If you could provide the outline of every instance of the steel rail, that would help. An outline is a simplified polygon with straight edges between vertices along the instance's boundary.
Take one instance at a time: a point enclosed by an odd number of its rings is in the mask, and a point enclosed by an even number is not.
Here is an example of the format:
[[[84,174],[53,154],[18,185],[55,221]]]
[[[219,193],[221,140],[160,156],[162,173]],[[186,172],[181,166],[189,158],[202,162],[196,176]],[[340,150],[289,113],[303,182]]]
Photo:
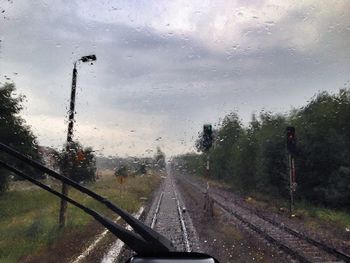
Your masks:
[[[262,219],[283,230],[299,238],[304,240],[313,245],[327,252],[328,253],[333,255],[340,259],[347,261],[345,262],[350,262],[350,256],[336,249],[335,248],[316,240],[306,235],[286,226],[287,225],[282,225],[279,223],[266,216],[261,214],[260,212],[255,209],[239,205],[237,201],[233,199],[233,201],[236,205],[241,207],[249,211]],[[222,198],[227,199],[222,195],[216,192],[216,194]]]
[[[153,229],[157,221],[157,217],[159,212],[161,203],[164,193],[163,190],[158,201],[156,209],[154,215],[152,219],[151,228]]]
[[[175,187],[173,183],[173,180],[171,180],[171,184],[173,189],[174,195],[176,201],[177,209],[178,214],[181,225],[181,227],[183,235],[183,240],[185,244],[186,253],[187,252],[191,252],[190,244],[189,243],[187,230],[183,216],[181,209],[180,204]]]
[[[254,209],[240,205],[236,200],[229,200],[234,202],[237,206],[247,210],[258,217],[277,227],[298,238],[307,242],[312,245],[333,256],[346,262],[350,262],[350,256],[340,251],[335,248],[314,239],[306,235],[279,223],[261,214]],[[246,224],[256,232],[262,235],[264,238],[273,243],[289,254],[297,258],[303,262],[311,262],[306,257],[291,249],[280,242],[276,240],[262,231],[257,227],[242,217],[236,212],[220,203],[217,199],[213,198],[213,194],[211,194],[214,202],[227,212],[234,215],[238,219]],[[203,189],[186,178],[185,181],[190,184],[202,193],[206,193]],[[217,195],[226,200],[228,199],[220,193],[214,193]]]

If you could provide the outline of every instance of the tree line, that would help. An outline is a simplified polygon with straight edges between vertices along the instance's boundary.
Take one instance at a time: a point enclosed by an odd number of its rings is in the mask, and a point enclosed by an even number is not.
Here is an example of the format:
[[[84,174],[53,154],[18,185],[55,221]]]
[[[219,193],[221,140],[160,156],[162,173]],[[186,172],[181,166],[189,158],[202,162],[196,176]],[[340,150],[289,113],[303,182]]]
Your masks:
[[[349,207],[350,201],[350,90],[343,89],[334,95],[326,92],[322,92],[314,96],[306,106],[292,110],[286,114],[267,112],[261,112],[258,116],[254,114],[248,125],[243,125],[237,114],[233,112],[225,116],[214,132],[214,143],[209,153],[211,161],[211,176],[229,183],[237,190],[244,192],[259,192],[278,197],[287,198],[289,189],[288,160],[286,145],[286,126],[294,126],[296,130],[297,142],[297,152],[295,159],[297,190],[296,194],[297,198],[333,207]],[[205,167],[205,154],[191,153],[174,158],[176,162],[183,166],[184,170],[196,174],[203,175]],[[201,151],[199,142],[197,146]]]

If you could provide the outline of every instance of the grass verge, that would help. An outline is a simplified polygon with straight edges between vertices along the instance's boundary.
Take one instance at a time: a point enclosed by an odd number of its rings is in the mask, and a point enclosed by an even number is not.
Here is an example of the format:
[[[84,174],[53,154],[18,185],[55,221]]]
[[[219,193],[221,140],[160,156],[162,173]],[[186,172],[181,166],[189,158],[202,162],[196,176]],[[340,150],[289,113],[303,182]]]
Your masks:
[[[40,189],[34,188],[26,188],[29,190],[18,190],[14,189],[0,196],[0,262],[17,262],[29,255],[38,253],[42,250],[59,242],[68,234],[74,236],[85,230],[88,225],[93,221],[92,217],[75,207],[68,205],[68,211],[67,226],[61,232],[57,227],[57,223],[60,199]],[[138,176],[128,177],[122,187],[120,185],[115,178],[107,173],[100,181],[87,185],[88,188],[106,197],[116,204],[130,212],[136,211],[141,205],[143,201],[142,197],[148,197],[160,182],[160,178],[156,175]],[[70,188],[69,196],[78,201],[112,218],[114,217],[113,213],[94,200]],[[82,239],[77,242],[84,242]]]
[[[350,211],[340,210],[333,209],[321,206],[318,206],[305,201],[296,201],[294,207],[294,211],[295,217],[303,221],[311,227],[322,227],[326,225],[330,227],[336,228],[340,231],[342,231],[345,235],[348,231],[350,236]],[[273,197],[259,193],[254,193],[245,199],[247,202],[259,207],[264,210],[267,209],[270,211],[284,214],[289,215],[289,202],[286,200],[277,199]]]

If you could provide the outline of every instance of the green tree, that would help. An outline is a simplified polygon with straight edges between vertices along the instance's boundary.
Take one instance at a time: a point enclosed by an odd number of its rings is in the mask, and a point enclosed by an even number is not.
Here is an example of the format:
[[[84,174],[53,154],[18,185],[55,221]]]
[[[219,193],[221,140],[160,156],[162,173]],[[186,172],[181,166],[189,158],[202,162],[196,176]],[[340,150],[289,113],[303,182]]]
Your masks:
[[[183,155],[177,156],[172,160],[172,165],[175,170],[180,171],[188,173],[192,175],[204,175],[205,173],[205,162],[206,160],[204,155],[202,154],[192,153],[188,153]]]
[[[214,144],[210,152],[211,166],[211,170],[213,175],[218,178],[232,181],[234,178],[233,174],[234,170],[233,168],[234,164],[234,158],[232,153],[237,146],[236,142],[237,142],[243,130],[241,123],[237,114],[233,112],[227,115],[223,120],[216,134]]]
[[[243,131],[240,136],[236,143],[236,148],[235,146],[232,152],[232,158],[231,169],[233,170],[232,175],[232,183],[235,184],[236,188],[240,189],[243,191],[247,191],[252,190],[256,188],[256,144],[252,142],[252,137],[249,131]]]
[[[29,127],[19,115],[23,107],[24,95],[15,95],[16,89],[14,83],[5,83],[0,88],[0,134],[1,142],[16,149],[21,152],[26,154],[39,161],[40,161],[40,157],[38,153],[38,145],[35,137]],[[43,175],[39,172],[29,168],[18,162],[8,157],[7,155],[0,153],[1,159],[15,165],[27,173],[36,178],[41,178]],[[8,188],[9,178],[9,172],[0,168],[0,192],[4,191]]]
[[[293,123],[297,130],[298,144],[299,153],[296,161],[298,175],[299,195],[314,202],[337,205],[341,199],[346,200],[349,195],[343,194],[344,190],[337,181],[342,181],[349,192],[350,188],[348,182],[346,170],[350,168],[350,160],[348,157],[350,154],[350,125],[349,121],[350,115],[350,90],[340,90],[338,94],[332,95],[325,92],[320,93],[316,96],[303,108],[294,112],[291,118]]]
[[[63,174],[67,174],[71,179],[77,182],[94,182],[96,179],[96,158],[91,147],[84,148],[79,142],[71,142],[68,153],[66,148],[60,153],[59,160],[59,164],[60,170]]]
[[[325,200],[326,204],[331,205],[334,207],[340,207],[342,208],[350,206],[350,168],[341,166],[331,174],[327,182],[328,186],[323,188],[325,193]]]
[[[117,170],[116,168],[115,175],[115,176],[119,177],[117,176],[127,177],[129,172],[128,166],[126,165],[121,165]]]
[[[139,164],[139,167],[137,172],[139,173],[137,174],[145,175],[147,172],[147,167],[146,163],[142,162],[144,163]]]
[[[257,156],[256,176],[257,182],[257,189],[263,192],[278,195],[288,195],[288,175],[287,156],[285,140],[285,131],[287,124],[287,120],[285,116],[279,114],[263,113],[260,116],[260,128],[255,133],[256,143],[258,146],[256,154]]]
[[[161,147],[157,147],[157,151],[154,157],[156,163],[156,167],[160,169],[165,169],[166,164],[165,157],[166,159],[164,152],[159,148]]]

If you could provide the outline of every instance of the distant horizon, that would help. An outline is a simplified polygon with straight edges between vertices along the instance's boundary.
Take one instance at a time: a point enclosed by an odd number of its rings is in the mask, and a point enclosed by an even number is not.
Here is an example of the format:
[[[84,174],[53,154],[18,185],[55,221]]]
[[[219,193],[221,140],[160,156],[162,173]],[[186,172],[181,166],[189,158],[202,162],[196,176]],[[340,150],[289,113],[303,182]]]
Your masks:
[[[325,90],[321,90],[316,93],[308,100],[306,104],[298,107],[292,107],[289,111],[283,112],[276,112],[268,111],[263,109],[259,112],[253,112],[251,115],[252,117],[254,113],[259,120],[259,118],[260,113],[261,113],[267,112],[265,113],[270,113],[274,115],[276,114],[286,116],[290,115],[292,110],[300,110],[300,107],[301,107],[305,106],[319,95],[325,92],[329,94],[330,95],[334,95],[338,94],[342,90],[346,90],[350,91],[350,88],[342,88],[337,91],[334,91],[330,92]],[[104,154],[94,155],[98,158],[114,159],[121,158],[119,159],[135,158],[139,159],[148,158],[154,158],[154,155],[143,156],[133,155],[118,155],[117,153],[114,155],[102,155]],[[172,155],[170,156],[166,156],[167,160],[168,160],[174,157],[184,154],[192,154],[194,153],[199,154],[201,153],[197,150],[193,148],[191,151],[185,152],[181,154]],[[62,150],[57,146],[50,146],[38,144],[39,147],[45,147],[53,149],[57,151],[58,151]],[[250,119],[247,123],[242,122],[242,126],[246,128],[248,127],[250,122],[253,119]],[[216,123],[211,123],[214,127],[216,130],[215,126],[218,124]],[[88,147],[92,147],[88,145],[83,145],[84,148]],[[237,116],[241,119],[239,120],[242,121],[242,120],[239,115]],[[226,115],[221,118],[222,120],[223,118],[228,115]],[[195,141],[193,141],[193,145],[195,145]],[[234,114],[234,111],[230,112]],[[197,131],[200,132],[201,130]],[[62,147],[60,148],[63,148],[63,144]]]

